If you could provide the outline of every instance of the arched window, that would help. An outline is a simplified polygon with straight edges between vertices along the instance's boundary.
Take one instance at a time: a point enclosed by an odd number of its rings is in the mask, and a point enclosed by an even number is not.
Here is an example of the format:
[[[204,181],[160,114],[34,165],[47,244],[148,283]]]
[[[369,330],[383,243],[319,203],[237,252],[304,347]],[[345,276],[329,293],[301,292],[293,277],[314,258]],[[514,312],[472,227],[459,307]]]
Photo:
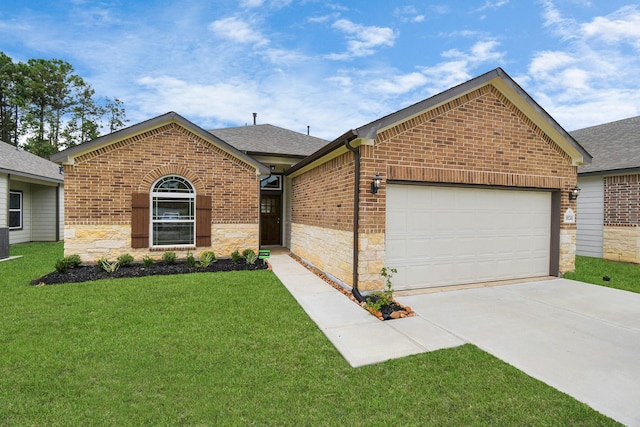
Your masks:
[[[151,195],[151,220],[150,229],[152,246],[193,246],[195,242],[195,224],[196,220],[195,209],[195,191],[193,185],[187,180],[179,176],[172,175],[161,178],[153,184]]]

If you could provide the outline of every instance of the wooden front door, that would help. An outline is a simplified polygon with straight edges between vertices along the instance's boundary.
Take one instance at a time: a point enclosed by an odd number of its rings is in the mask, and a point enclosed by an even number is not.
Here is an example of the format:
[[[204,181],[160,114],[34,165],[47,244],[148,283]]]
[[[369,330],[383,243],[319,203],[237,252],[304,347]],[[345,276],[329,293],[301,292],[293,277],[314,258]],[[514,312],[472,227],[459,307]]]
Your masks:
[[[281,245],[281,194],[261,194],[260,213],[261,245]]]

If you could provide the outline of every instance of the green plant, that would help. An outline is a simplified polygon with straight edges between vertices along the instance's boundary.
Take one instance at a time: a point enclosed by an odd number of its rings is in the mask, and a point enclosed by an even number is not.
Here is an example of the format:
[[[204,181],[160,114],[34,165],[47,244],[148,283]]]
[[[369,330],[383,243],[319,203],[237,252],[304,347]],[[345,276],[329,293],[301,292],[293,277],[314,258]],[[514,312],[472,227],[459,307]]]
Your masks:
[[[190,250],[187,253],[186,260],[187,266],[190,268],[195,268],[197,264],[196,258],[195,257]]]
[[[57,260],[55,264],[55,270],[59,273],[66,273],[70,269],[78,267],[81,263],[80,255],[70,255]]]
[[[237,264],[241,262],[243,258],[239,251],[237,250],[235,250],[231,255],[232,261]]]
[[[109,273],[113,273],[119,269],[120,265],[118,261],[110,262],[105,256],[98,261],[98,265],[105,271]]]
[[[165,264],[174,264],[177,258],[176,253],[171,251],[167,251],[169,252],[164,252],[162,256],[162,259]]]
[[[245,249],[247,250],[243,251],[243,256],[248,264],[250,265],[254,265],[258,259],[258,255],[251,249]]]
[[[201,253],[200,258],[200,266],[203,268],[208,268],[210,264],[216,261],[215,253],[212,251],[205,251]]]
[[[62,259],[58,259],[55,264],[55,270],[59,273],[63,274],[67,272],[69,268],[69,266],[67,262],[65,262],[64,258]]]
[[[123,254],[121,254],[117,259],[120,266],[129,266],[133,264],[134,260],[133,256],[127,253]]]
[[[154,263],[154,259],[149,256],[150,255],[145,255],[143,258],[143,265],[147,268],[151,267]]]
[[[394,274],[397,273],[397,269],[391,268],[383,267],[380,274],[385,280],[385,287],[383,291],[379,292],[375,292],[366,297],[366,307],[373,311],[379,311],[383,306],[390,305],[393,301],[393,290],[392,279]]]

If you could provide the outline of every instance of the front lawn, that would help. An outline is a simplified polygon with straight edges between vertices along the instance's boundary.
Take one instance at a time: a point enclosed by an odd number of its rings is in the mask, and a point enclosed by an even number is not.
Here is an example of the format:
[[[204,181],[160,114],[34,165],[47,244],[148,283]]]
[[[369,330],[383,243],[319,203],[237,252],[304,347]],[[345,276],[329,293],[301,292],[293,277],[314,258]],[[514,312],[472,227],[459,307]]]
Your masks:
[[[580,256],[576,256],[576,268],[575,272],[565,273],[563,277],[569,279],[600,285],[633,292],[640,293],[640,265],[634,264],[609,261],[598,258]],[[607,276],[609,280],[605,280]]]
[[[0,263],[0,425],[22,426],[91,425],[213,426],[236,425],[287,426],[485,425],[588,426],[617,424],[584,405],[470,345],[405,358],[355,369],[350,367],[270,271],[210,273],[123,279],[38,287],[28,286],[29,281],[52,270],[56,258],[61,256],[61,244],[28,244],[11,247],[12,255],[24,254],[24,258]]]

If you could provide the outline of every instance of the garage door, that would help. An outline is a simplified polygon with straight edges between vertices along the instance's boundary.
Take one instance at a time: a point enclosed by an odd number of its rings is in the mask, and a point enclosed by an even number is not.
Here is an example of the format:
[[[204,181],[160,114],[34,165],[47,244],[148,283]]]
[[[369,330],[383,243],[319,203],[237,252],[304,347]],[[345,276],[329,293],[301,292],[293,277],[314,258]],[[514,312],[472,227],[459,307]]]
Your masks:
[[[483,282],[549,275],[551,215],[551,192],[406,185],[389,184],[387,188],[386,251],[386,267],[396,267],[398,272],[394,277],[394,288],[399,290]]]

